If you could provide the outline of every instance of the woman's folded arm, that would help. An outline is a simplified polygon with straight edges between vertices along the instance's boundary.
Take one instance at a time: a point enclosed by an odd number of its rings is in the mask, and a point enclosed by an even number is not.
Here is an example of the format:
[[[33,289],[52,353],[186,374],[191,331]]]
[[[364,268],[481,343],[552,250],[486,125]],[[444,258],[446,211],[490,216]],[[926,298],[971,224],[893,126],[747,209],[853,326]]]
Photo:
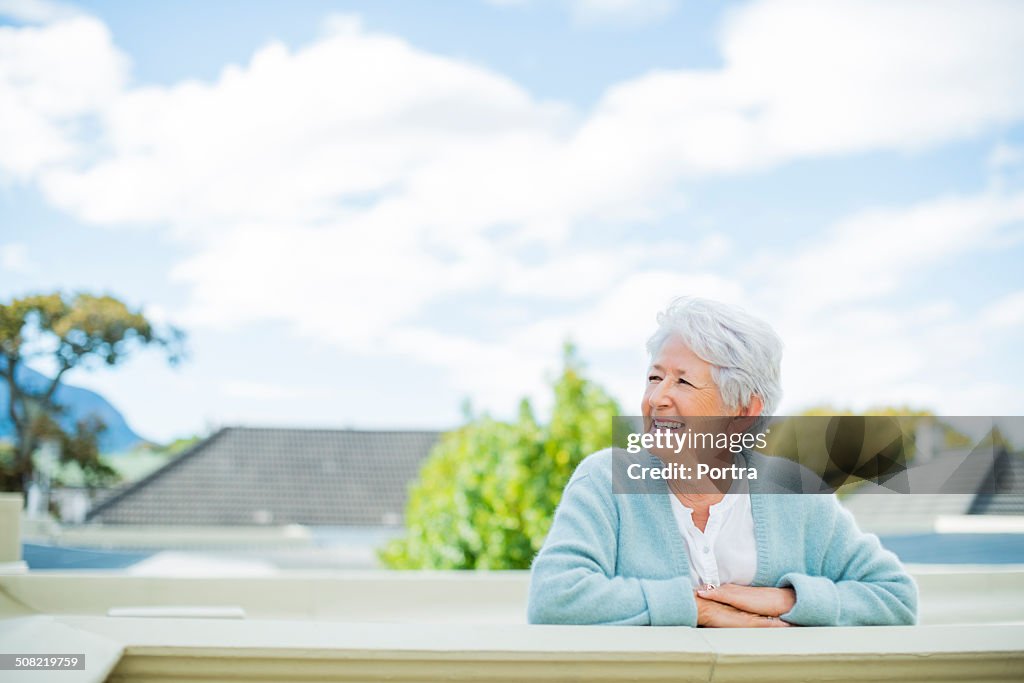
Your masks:
[[[786,574],[777,583],[778,587],[792,586],[796,593],[796,605],[781,618],[795,624],[810,626],[903,625],[916,623],[918,592],[916,584],[893,553],[883,548],[875,535],[861,532],[850,513],[832,498],[827,503],[831,508],[831,533],[821,535],[828,545],[823,554],[821,576],[794,571]],[[826,525],[827,515],[816,518]]]
[[[683,576],[666,579],[652,579],[614,576],[617,550],[617,512],[608,492],[602,492],[590,475],[579,473],[566,488],[545,544],[533,563],[529,595],[528,616],[529,623],[560,624],[680,625],[696,626],[697,618],[696,605],[689,576]]]

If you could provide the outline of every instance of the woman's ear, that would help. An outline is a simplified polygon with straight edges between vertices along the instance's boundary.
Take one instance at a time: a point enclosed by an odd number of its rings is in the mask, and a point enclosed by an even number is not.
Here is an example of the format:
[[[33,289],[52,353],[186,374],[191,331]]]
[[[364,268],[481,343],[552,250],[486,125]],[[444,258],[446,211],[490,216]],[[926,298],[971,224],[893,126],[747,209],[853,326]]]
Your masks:
[[[740,415],[752,417],[759,416],[762,412],[764,408],[764,403],[760,396],[752,394],[746,407],[741,410]]]
[[[741,409],[731,422],[730,431],[735,430],[740,433],[744,433],[750,430],[753,426],[757,422],[755,418],[761,414],[764,407],[763,401],[758,395],[752,395],[746,406]]]

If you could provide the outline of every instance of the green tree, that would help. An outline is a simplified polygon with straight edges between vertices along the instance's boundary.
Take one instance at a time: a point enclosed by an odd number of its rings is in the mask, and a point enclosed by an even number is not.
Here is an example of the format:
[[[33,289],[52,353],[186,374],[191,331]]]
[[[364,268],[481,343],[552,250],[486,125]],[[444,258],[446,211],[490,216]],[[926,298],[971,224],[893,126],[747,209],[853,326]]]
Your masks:
[[[917,453],[919,432],[922,427],[928,427],[943,447],[952,448],[971,444],[970,439],[927,409],[915,408],[908,405],[879,405],[857,412],[827,404],[808,407],[797,415],[781,418],[774,422],[767,438],[768,444],[767,452],[798,460],[803,465],[820,476],[831,487],[840,487],[840,496],[850,493],[865,480],[881,483],[901,474]],[[893,479],[894,483],[902,485],[902,479]]]
[[[890,417],[897,418],[910,443],[914,442],[916,428],[923,423],[931,423],[941,439],[941,445],[948,448],[961,448],[972,444],[971,439],[937,415],[930,409],[913,407],[907,404],[897,405],[878,405],[872,406],[861,412],[855,412],[847,408],[838,408],[829,404],[811,406],[797,415],[804,416],[845,416],[862,415],[868,417]]]
[[[527,399],[522,400],[517,421],[504,423],[485,415],[475,418],[469,413],[467,425],[445,435],[425,462],[418,481],[411,487],[406,514],[407,536],[391,543],[380,555],[387,566],[404,569],[527,569],[545,539],[564,487],[576,466],[587,455],[612,443],[612,418],[620,412],[616,403],[602,388],[584,377],[582,365],[572,345],[566,345],[561,373],[553,383],[554,403],[549,424],[539,424]]]
[[[70,429],[61,426],[62,407],[54,399],[67,371],[99,365],[116,366],[123,362],[135,348],[153,345],[160,347],[167,353],[169,362],[175,365],[182,357],[183,332],[174,328],[159,332],[141,311],[134,311],[116,298],[80,293],[68,296],[60,293],[27,296],[0,304],[0,381],[5,382],[9,397],[7,416],[0,417],[11,422],[14,434],[12,447],[0,458],[0,490],[25,491],[35,470],[34,455],[41,444],[48,442],[55,444],[60,464],[76,463],[82,470],[87,485],[101,485],[116,477],[115,472],[99,459],[97,440],[105,426],[97,419],[80,420]],[[31,382],[21,368],[25,363],[45,357],[56,369],[54,376],[43,382]]]

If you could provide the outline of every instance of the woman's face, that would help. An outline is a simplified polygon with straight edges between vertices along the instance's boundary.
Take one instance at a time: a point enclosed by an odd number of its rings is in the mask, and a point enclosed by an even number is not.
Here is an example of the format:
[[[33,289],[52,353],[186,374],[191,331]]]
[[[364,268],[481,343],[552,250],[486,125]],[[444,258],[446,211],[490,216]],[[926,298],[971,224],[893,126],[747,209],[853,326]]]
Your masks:
[[[676,335],[671,335],[653,358],[647,373],[647,382],[642,403],[645,429],[650,430],[653,425],[662,430],[673,430],[680,426],[671,417],[726,416],[741,414],[739,410],[731,410],[724,404],[718,388],[712,380],[711,365],[699,357]],[[665,422],[659,421],[661,417],[667,418]]]

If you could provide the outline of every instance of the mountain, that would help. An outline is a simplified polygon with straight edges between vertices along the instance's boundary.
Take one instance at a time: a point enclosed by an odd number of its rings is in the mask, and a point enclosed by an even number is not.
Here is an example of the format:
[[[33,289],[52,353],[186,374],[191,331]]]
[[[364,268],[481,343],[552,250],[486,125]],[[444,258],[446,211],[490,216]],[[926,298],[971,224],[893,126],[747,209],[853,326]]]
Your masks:
[[[92,391],[62,383],[56,392],[55,401],[66,409],[59,422],[66,429],[73,428],[77,421],[93,415],[104,421],[107,427],[100,439],[100,451],[106,453],[112,453],[126,450],[140,443],[144,440],[131,429],[119,411],[100,395]],[[9,401],[9,390],[5,381],[0,381],[0,439],[13,438],[13,425],[8,417]],[[39,387],[50,380],[40,373],[21,365],[15,375],[20,386]],[[0,356],[0,364],[5,361]]]

